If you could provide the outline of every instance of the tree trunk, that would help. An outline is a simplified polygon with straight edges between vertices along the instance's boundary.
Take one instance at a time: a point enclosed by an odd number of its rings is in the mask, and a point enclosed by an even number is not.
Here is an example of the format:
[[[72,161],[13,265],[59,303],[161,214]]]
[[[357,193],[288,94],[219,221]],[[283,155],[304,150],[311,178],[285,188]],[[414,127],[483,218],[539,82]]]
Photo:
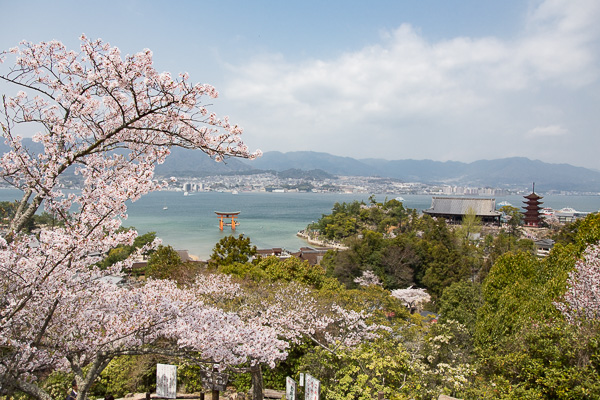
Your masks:
[[[32,397],[36,399],[43,400],[53,400],[53,398],[45,391],[41,389],[36,385],[25,381],[17,381],[17,383],[15,386]],[[66,398],[66,393],[65,396]]]
[[[24,227],[27,223],[33,216],[40,206],[43,200],[41,196],[37,195],[33,199],[32,203],[28,203],[28,200],[33,192],[29,189],[24,195],[20,202],[15,214],[10,222],[9,229],[9,235],[14,235],[21,232]]]
[[[252,400],[264,400],[263,385],[263,380],[261,366],[258,364],[250,368],[251,375],[252,389]]]

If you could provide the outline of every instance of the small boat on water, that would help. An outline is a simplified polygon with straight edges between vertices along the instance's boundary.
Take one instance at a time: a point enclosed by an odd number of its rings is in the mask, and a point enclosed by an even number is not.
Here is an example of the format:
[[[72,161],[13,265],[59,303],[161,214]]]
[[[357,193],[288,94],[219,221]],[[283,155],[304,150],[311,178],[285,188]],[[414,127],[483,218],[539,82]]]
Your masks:
[[[394,199],[400,202],[404,202],[406,200],[402,197],[399,196]]]
[[[512,206],[512,204],[507,201],[503,201],[499,203],[498,202],[498,206],[502,207],[505,206]]]

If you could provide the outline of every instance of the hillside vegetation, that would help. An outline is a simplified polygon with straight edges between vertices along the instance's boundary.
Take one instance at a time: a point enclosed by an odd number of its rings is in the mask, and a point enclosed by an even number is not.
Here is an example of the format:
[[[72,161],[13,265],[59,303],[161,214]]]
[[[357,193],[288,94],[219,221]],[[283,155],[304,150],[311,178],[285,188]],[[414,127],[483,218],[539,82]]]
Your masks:
[[[297,378],[300,372],[308,372],[321,381],[322,396],[327,399],[373,399],[381,390],[388,399],[430,399],[445,394],[467,399],[579,399],[600,397],[600,306],[573,278],[578,270],[600,274],[598,243],[600,239],[600,215],[594,214],[552,232],[557,243],[548,257],[541,259],[535,255],[532,240],[519,238],[520,229],[492,229],[481,225],[477,218],[467,217],[462,224],[453,226],[403,207],[397,200],[378,202],[372,197],[369,202],[336,203],[331,212],[308,228],[316,234],[345,243],[349,250],[329,252],[319,267],[297,259],[252,258],[255,253],[247,238],[224,238],[215,249],[212,266],[206,271],[189,263],[167,269],[181,285],[209,272],[227,275],[246,292],[243,298],[213,298],[214,304],[231,311],[248,307],[258,313],[285,293],[290,305],[298,322],[328,311],[332,305],[364,315],[373,332],[350,344],[340,341],[327,344],[326,335],[339,334],[342,320],[322,332],[298,336],[290,342],[288,357],[273,368],[263,365],[260,376],[265,387],[284,390],[286,376]],[[199,365],[156,356],[116,357],[103,374],[92,392],[98,394],[153,390],[153,369],[156,362],[179,363],[179,387],[186,391],[202,390]],[[247,391],[258,382],[250,371],[239,370],[230,377],[236,391]],[[592,313],[583,313],[576,307],[582,300]],[[490,232],[477,241],[471,239],[474,232]],[[312,299],[309,314],[304,309],[306,295]],[[157,259],[171,260],[171,256],[166,253]]]

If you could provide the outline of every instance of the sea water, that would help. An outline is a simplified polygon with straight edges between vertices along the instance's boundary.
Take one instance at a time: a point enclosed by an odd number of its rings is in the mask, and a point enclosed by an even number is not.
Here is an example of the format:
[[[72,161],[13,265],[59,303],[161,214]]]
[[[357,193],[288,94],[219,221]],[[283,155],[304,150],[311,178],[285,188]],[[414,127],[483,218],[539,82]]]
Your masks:
[[[360,193],[351,194],[327,193],[295,193],[243,192],[236,194],[225,192],[193,192],[186,196],[183,192],[171,191],[162,191],[148,194],[137,201],[128,204],[128,218],[122,222],[124,226],[134,226],[140,233],[155,232],[164,242],[179,250],[185,250],[201,259],[208,259],[215,244],[222,238],[229,235],[243,235],[250,237],[252,244],[260,248],[280,247],[294,252],[308,243],[295,235],[309,224],[316,221],[324,214],[329,214],[336,202],[363,201],[368,204],[370,194]],[[543,196],[542,207],[550,207],[557,210],[568,206],[582,212],[597,212],[600,208],[600,196],[573,196],[553,195]],[[411,195],[377,194],[375,199],[380,202],[402,195],[404,207],[421,211],[431,206],[432,195]],[[236,222],[240,224],[233,230],[227,226],[221,231],[215,211],[226,212],[240,212]],[[495,197],[497,206],[501,201],[507,201],[515,207],[522,208],[524,199],[521,195]],[[20,197],[19,191],[4,189],[0,191],[0,201],[11,201]]]
[[[279,247],[292,251],[308,244],[295,234],[309,224],[315,222],[324,214],[329,214],[335,202],[350,202],[354,200],[368,200],[368,195],[333,195],[313,193],[266,193],[244,192],[237,194],[213,192],[198,192],[185,196],[180,192],[163,191],[149,194],[130,206],[128,219],[123,224],[134,226],[141,232],[154,231],[163,241],[178,249],[185,249],[202,260],[209,257],[216,242],[225,236],[242,234],[250,238],[252,243],[260,249]],[[222,231],[219,228],[219,220],[215,212],[241,212],[236,219],[237,224],[235,231],[226,225]]]

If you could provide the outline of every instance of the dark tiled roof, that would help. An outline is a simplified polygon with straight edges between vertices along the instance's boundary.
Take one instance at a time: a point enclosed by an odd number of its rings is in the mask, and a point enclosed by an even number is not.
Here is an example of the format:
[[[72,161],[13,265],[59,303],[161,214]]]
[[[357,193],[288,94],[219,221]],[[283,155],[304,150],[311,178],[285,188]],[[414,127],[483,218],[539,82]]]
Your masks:
[[[485,198],[464,198],[442,197],[432,197],[432,207],[423,212],[432,215],[466,215],[469,209],[474,210],[477,216],[496,217],[501,215],[501,212],[496,211],[496,203],[495,199]]]
[[[554,240],[550,239],[543,239],[535,241],[535,245],[540,248],[544,248],[551,249],[554,245]]]
[[[281,255],[283,251],[283,249],[281,248],[272,248],[270,249],[257,249],[257,255],[265,256],[274,255]]]

